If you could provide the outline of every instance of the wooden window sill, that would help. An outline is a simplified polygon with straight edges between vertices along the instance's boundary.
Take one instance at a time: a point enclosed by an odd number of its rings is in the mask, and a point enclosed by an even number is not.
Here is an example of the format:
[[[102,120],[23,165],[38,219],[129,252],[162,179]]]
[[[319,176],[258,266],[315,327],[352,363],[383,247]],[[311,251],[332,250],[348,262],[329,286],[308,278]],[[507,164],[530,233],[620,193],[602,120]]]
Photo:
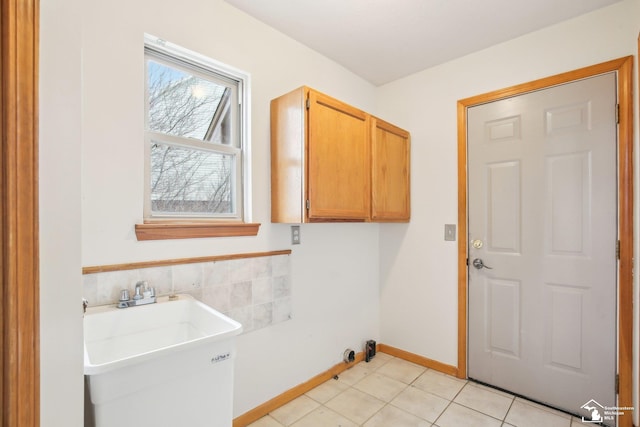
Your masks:
[[[261,223],[204,223],[147,223],[135,225],[135,230],[138,241],[149,240],[184,239],[197,238],[220,237],[247,236],[257,236]]]

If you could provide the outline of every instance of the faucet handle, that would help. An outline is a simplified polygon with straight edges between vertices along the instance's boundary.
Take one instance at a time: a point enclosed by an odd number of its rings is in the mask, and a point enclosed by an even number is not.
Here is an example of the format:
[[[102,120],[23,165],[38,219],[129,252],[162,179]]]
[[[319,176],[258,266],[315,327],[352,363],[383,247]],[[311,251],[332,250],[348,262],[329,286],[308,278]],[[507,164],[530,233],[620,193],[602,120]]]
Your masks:
[[[129,290],[127,289],[122,289],[121,292],[119,301],[122,302],[128,301],[130,298]]]

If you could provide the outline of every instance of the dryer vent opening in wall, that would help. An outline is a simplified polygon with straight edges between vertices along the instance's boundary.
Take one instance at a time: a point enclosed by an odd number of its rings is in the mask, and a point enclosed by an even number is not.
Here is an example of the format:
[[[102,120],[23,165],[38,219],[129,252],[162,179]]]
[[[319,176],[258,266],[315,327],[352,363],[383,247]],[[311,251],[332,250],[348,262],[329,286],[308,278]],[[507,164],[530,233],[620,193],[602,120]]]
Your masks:
[[[344,352],[343,359],[345,363],[353,363],[355,360],[355,353],[354,351],[350,349],[346,349]]]

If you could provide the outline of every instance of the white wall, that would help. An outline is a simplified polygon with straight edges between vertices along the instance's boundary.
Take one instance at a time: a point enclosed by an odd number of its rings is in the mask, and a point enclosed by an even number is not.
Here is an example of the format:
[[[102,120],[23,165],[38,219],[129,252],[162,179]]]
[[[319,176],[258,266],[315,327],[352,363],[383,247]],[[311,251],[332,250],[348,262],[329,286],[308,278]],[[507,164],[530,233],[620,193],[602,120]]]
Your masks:
[[[457,242],[444,242],[444,223],[457,223],[457,149],[456,106],[457,100],[636,53],[638,33],[640,29],[640,1],[626,0],[612,6],[432,68],[386,85],[378,90],[377,113],[412,132],[412,223],[391,228],[382,226],[380,235],[381,283],[381,341],[450,365],[457,365]],[[637,101],[636,94],[635,148],[638,142]],[[638,210],[638,194],[634,196]],[[636,166],[636,180],[639,174]]]
[[[41,3],[41,244],[42,426],[71,427],[82,425],[82,335],[79,302],[81,295],[80,266],[292,248],[293,320],[239,337],[234,414],[241,414],[335,364],[346,346],[358,347],[370,337],[451,365],[456,363],[457,310],[456,243],[443,242],[443,223],[456,223],[456,100],[466,97],[613,58],[633,54],[638,30],[639,0],[628,0],[606,9],[423,72],[377,89],[330,61],[217,0],[143,0],[139,1],[49,0]],[[253,220],[263,224],[257,237],[206,239],[159,242],[136,242],[132,226],[142,220],[143,162],[143,32],[150,33],[249,72],[252,76]],[[269,223],[269,100],[304,83],[394,122],[412,132],[413,208],[411,224],[319,224],[302,226],[302,246],[288,246],[289,226]]]
[[[42,302],[43,346],[43,426],[71,426],[78,420],[66,417],[63,423],[51,414],[57,406],[76,415],[81,396],[81,319],[75,310],[72,317],[67,302],[58,306],[63,295],[75,304],[81,298],[78,274],[82,266],[285,249],[292,248],[293,320],[239,336],[234,411],[235,417],[340,362],[345,348],[360,349],[366,339],[379,339],[378,269],[378,224],[326,224],[302,226],[302,246],[289,246],[289,225],[270,224],[269,100],[305,84],[369,111],[374,108],[375,88],[334,63],[218,0],[193,0],[97,1],[55,0],[43,2],[42,91],[43,134],[41,152],[43,174],[42,193],[49,198],[43,205],[43,283],[55,283]],[[253,221],[262,223],[258,237],[137,242],[133,225],[142,221],[143,197],[143,161],[144,85],[143,34],[147,32],[250,73],[252,78]],[[67,348],[53,348],[61,329],[59,323],[70,324]],[[61,231],[70,230],[72,254],[60,252]],[[67,219],[48,220],[50,213],[71,210]],[[69,355],[68,361],[46,361],[52,355]],[[61,394],[58,386],[65,381],[70,394]],[[81,223],[77,207],[81,200]],[[64,266],[55,264],[62,257]],[[58,93],[69,87],[70,93]],[[81,247],[81,262],[77,259]]]
[[[224,253],[231,253],[270,249],[281,249],[287,245],[288,232],[282,227],[270,225],[269,100],[305,83],[365,109],[373,109],[375,88],[312,51],[278,33],[219,0],[190,0],[186,2],[171,0],[129,2],[124,0],[106,2],[90,0],[84,2],[83,29],[83,128],[82,225],[83,265],[90,265]],[[144,64],[143,59],[143,34],[147,32],[250,73],[252,78],[252,94],[253,220],[262,224],[258,238],[176,240],[160,242],[136,242],[133,225],[142,221],[143,197]],[[331,225],[325,227],[327,239],[337,238]]]
[[[83,426],[83,357],[82,342],[80,202],[81,101],[80,0],[67,0],[63,2],[44,1],[40,3],[41,16],[40,41],[40,134],[39,138],[40,256],[40,300],[41,426]]]

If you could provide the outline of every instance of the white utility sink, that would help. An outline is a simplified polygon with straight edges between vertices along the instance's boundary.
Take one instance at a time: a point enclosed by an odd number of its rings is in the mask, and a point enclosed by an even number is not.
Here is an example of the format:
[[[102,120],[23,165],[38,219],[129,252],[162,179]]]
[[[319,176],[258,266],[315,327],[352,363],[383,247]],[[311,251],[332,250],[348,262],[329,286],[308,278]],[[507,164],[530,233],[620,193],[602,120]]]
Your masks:
[[[241,333],[242,325],[187,295],[180,295],[175,301],[163,296],[155,304],[119,309],[114,306],[88,308],[84,318],[84,373],[88,383],[94,422],[97,427],[152,426],[188,425],[193,426],[230,426],[232,414],[233,364],[235,348],[235,336]]]
[[[141,306],[119,309],[114,306],[104,306],[88,309],[84,319],[84,375],[93,375],[110,371],[125,366],[141,362],[173,352],[208,343],[222,340],[240,334],[242,326],[237,322],[225,316],[199,301],[187,295],[180,295],[176,301],[169,301],[168,297],[158,298],[158,303]]]

